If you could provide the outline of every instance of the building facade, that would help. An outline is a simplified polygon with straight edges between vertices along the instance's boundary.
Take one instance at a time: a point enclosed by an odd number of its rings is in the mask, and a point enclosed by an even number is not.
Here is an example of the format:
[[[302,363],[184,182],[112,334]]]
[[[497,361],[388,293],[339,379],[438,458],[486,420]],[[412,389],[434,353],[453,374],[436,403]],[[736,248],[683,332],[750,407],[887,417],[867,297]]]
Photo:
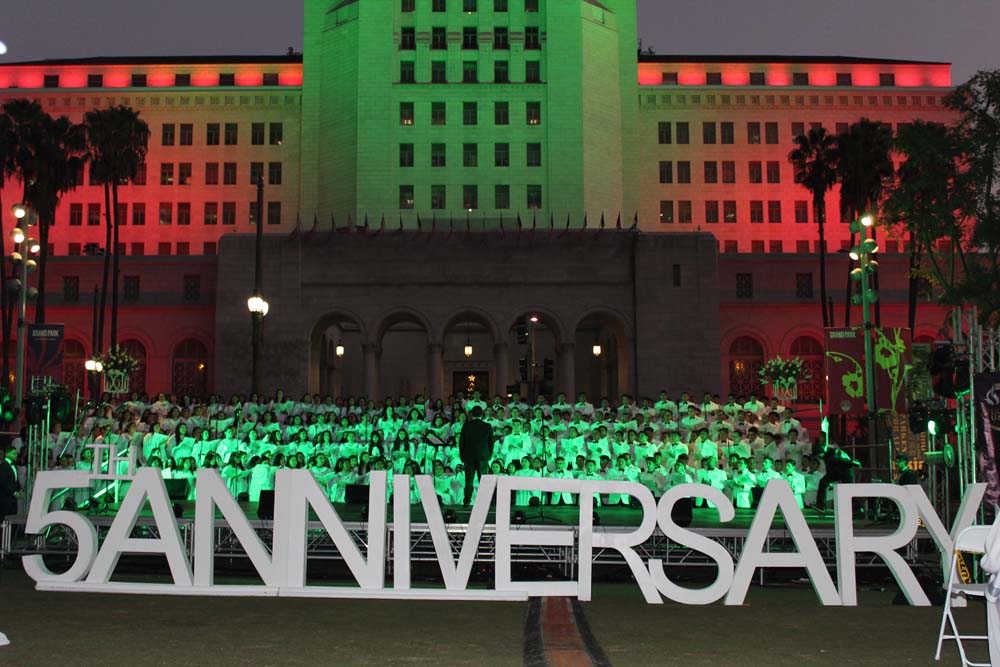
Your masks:
[[[536,360],[554,362],[553,388],[607,391],[635,389],[635,339],[673,356],[638,379],[639,389],[759,391],[753,370],[767,355],[795,353],[817,362],[822,339],[818,307],[817,234],[807,191],[796,183],[787,157],[794,137],[818,123],[834,133],[864,117],[896,127],[917,119],[950,122],[941,100],[952,89],[948,64],[835,57],[637,55],[634,0],[305,0],[304,54],[275,57],[109,58],[0,64],[0,102],[25,97],[38,100],[47,112],[80,121],[89,109],[121,104],[136,108],[152,129],[145,170],[121,191],[122,340],[147,362],[135,383],[151,391],[238,391],[248,374],[246,299],[252,260],[245,247],[259,219],[269,237],[264,279],[273,308],[264,328],[271,343],[266,390],[350,392],[449,391],[462,384],[460,372],[477,371],[492,392],[515,385],[523,352],[516,351],[518,322],[532,310],[549,341]],[[99,283],[104,235],[104,189],[91,181],[88,167],[60,204],[50,238],[48,320],[67,323],[67,384],[79,387],[83,360],[92,353],[93,288]],[[882,323],[905,325],[906,241],[890,235],[882,240]],[[661,258],[640,267],[638,304],[620,295],[592,300],[574,285],[631,271],[631,254],[619,252],[634,222],[640,247]],[[827,199],[831,292],[842,324],[849,220],[840,220],[837,189]],[[701,291],[694,312],[715,331],[660,325],[683,317],[666,306],[636,318],[648,302],[695,283]],[[486,286],[491,278],[519,295],[512,300],[484,288],[480,297],[450,289],[460,283]],[[942,313],[922,303],[916,335],[934,337]],[[22,187],[12,179],[2,185],[4,228]],[[564,288],[543,303],[539,283],[511,281],[519,274]],[[585,349],[602,338],[608,346],[597,371]],[[696,360],[704,380],[691,387],[685,358]],[[265,179],[265,210],[256,211],[254,183]],[[693,265],[679,259],[671,246],[696,250]],[[476,282],[469,257],[492,270]],[[465,336],[477,353],[455,356]],[[349,339],[348,355],[335,357],[336,342]],[[371,268],[381,262],[407,268],[394,273]],[[693,354],[707,345],[717,363]],[[457,241],[484,232],[479,246]],[[354,268],[354,281],[338,269],[344,262]],[[655,352],[638,354],[640,370]],[[350,261],[349,249],[370,262]],[[490,246],[502,262],[488,263]],[[405,354],[412,344],[428,354]],[[591,315],[619,313],[607,322]]]

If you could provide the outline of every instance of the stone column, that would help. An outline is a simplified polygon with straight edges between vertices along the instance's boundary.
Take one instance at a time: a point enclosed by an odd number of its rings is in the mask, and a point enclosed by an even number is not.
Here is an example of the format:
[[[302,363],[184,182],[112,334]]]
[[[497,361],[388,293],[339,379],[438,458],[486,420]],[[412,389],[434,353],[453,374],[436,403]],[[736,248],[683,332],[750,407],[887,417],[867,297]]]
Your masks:
[[[495,367],[494,378],[494,393],[506,396],[506,390],[509,383],[509,368],[508,345],[505,341],[494,345],[494,363]]]
[[[568,401],[573,402],[575,395],[575,344],[563,342],[558,349],[558,360],[557,375],[558,383],[556,391],[560,391],[565,393]]]
[[[438,343],[430,343],[428,346],[428,368],[429,378],[428,385],[429,401],[439,398],[442,398],[444,369],[443,354],[443,346]]]
[[[379,400],[379,395],[378,379],[379,377],[379,359],[381,350],[377,345],[371,344],[364,344],[363,346],[365,381],[365,393],[370,400]]]

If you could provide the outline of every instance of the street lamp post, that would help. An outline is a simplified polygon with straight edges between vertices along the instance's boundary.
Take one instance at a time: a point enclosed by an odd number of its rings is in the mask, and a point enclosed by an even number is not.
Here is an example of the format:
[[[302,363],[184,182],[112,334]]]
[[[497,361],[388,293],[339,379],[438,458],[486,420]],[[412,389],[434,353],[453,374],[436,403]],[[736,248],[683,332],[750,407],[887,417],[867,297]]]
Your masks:
[[[259,395],[261,374],[260,354],[263,320],[269,309],[269,304],[262,298],[262,252],[263,230],[263,208],[264,190],[263,175],[258,178],[256,185],[257,191],[257,208],[255,238],[254,290],[247,303],[252,319],[252,382],[251,393]]]
[[[878,301],[879,295],[874,286],[874,279],[879,266],[874,256],[878,251],[877,242],[869,235],[874,221],[871,215],[866,215],[852,225],[852,231],[860,234],[860,245],[851,250],[850,258],[859,262],[859,266],[851,271],[851,279],[861,285],[860,294],[852,294],[852,304],[862,306],[864,334],[866,402],[867,402],[869,445],[877,445],[877,423],[878,411],[874,369],[873,326],[870,307]]]
[[[31,224],[34,215],[24,204],[17,204],[11,209],[17,222],[15,227],[11,232],[11,237],[14,244],[14,249],[10,256],[16,270],[20,269],[20,278],[14,278],[13,284],[18,292],[18,312],[15,372],[15,409],[20,410],[23,400],[25,379],[24,372],[26,341],[26,310],[28,300],[37,294],[36,288],[28,288],[28,273],[38,265],[32,257],[40,252],[40,246],[35,239],[26,237],[24,227]]]

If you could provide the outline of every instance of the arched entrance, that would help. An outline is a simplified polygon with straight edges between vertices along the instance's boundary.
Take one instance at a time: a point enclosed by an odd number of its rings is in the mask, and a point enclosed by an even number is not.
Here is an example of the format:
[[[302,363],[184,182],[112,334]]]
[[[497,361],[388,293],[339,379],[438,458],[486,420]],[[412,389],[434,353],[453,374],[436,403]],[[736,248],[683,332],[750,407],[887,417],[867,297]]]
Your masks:
[[[127,339],[120,342],[120,347],[126,351],[130,356],[138,362],[138,368],[130,375],[129,382],[129,388],[130,392],[146,393],[147,361],[147,352],[145,347],[142,342],[136,339]]]
[[[208,351],[204,344],[196,339],[190,338],[182,341],[175,346],[172,357],[172,392],[179,396],[187,395],[199,397],[205,397],[208,392]]]
[[[477,390],[483,398],[498,393],[506,393],[509,374],[509,360],[503,345],[498,345],[496,324],[487,314],[471,309],[457,313],[447,320],[443,329],[440,356],[441,387],[445,395],[463,394],[469,396]],[[429,358],[432,386],[437,363],[435,357],[437,352],[432,344]]]
[[[510,380],[510,389],[517,389],[508,393],[517,394],[532,401],[539,395],[554,396],[558,391],[556,372],[559,346],[563,339],[561,326],[557,319],[552,315],[540,310],[529,310],[515,317],[507,333],[507,342],[511,367]]]
[[[364,363],[364,346],[367,336],[359,319],[350,313],[342,312],[335,312],[322,317],[313,330],[311,340],[308,390],[312,393],[336,396],[360,396],[366,394]]]
[[[77,392],[86,392],[86,373],[85,368],[86,352],[82,343],[73,339],[65,339],[64,346],[62,371],[63,375],[62,383],[70,394],[75,396]]]
[[[810,378],[798,383],[797,392],[799,402],[810,403],[819,403],[824,398],[825,354],[823,346],[814,336],[804,335],[795,339],[790,348],[790,355],[801,357],[804,367],[808,371]]]
[[[377,390],[367,392],[380,398],[388,396],[404,396],[413,397],[419,394],[426,396],[432,393],[428,381],[428,356],[430,337],[430,328],[423,316],[411,311],[399,311],[386,316],[379,325],[375,349],[377,373]]]
[[[596,404],[603,396],[613,400],[622,393],[629,391],[629,352],[627,342],[628,338],[624,321],[618,315],[608,312],[595,312],[582,317],[575,326],[573,347],[575,370],[575,387],[562,386],[571,402],[575,402],[575,393],[586,392],[590,401]]]
[[[748,397],[753,394],[759,398],[764,395],[763,386],[759,377],[759,372],[764,363],[764,349],[762,344],[756,339],[750,336],[741,336],[733,341],[729,349],[729,393],[735,397]]]

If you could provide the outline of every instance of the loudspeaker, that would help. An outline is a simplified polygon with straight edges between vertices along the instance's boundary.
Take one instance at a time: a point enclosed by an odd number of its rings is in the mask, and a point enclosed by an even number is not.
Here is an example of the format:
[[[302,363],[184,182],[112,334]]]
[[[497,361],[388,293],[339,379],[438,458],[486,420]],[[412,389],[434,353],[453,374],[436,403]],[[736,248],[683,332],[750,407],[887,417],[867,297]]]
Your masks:
[[[369,486],[362,484],[349,484],[345,490],[345,502],[349,504],[367,504],[369,497]]]
[[[693,503],[690,497],[681,498],[675,502],[671,510],[671,516],[674,523],[681,527],[687,527],[693,522]]]
[[[273,520],[274,516],[275,494],[274,490],[261,490],[259,498],[257,515],[260,520]]]

